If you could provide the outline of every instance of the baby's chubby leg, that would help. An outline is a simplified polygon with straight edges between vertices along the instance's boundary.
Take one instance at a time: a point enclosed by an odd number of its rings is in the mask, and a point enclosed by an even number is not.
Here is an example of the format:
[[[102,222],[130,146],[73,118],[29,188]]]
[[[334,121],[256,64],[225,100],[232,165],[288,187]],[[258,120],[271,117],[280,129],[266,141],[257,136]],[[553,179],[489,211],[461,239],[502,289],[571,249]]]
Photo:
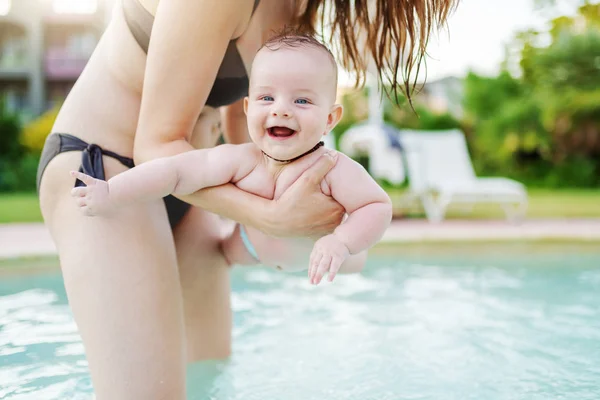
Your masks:
[[[239,265],[271,265],[274,267],[283,260],[289,260],[287,265],[275,268],[279,270],[296,271],[307,270],[309,265],[308,261],[306,257],[314,242],[307,240],[302,241],[298,240],[294,240],[292,245],[286,240],[272,238],[257,231],[250,230],[252,246],[260,255],[262,261],[258,261],[248,250],[242,238],[240,225],[236,224],[231,234],[226,237],[221,245],[224,256],[230,266]],[[365,265],[367,257],[367,252],[366,250],[358,254],[347,257],[341,265],[339,271],[342,274],[348,274],[361,272]]]
[[[256,265],[260,264],[248,251],[240,235],[240,225],[237,223],[233,231],[222,243],[222,249],[224,257],[230,266],[239,265]]]
[[[259,231],[236,224],[232,233],[222,242],[221,247],[223,255],[230,266],[238,265],[243,266],[261,265],[273,267],[278,270],[284,270],[278,263],[283,259],[294,259],[286,240],[277,239],[270,237]],[[247,245],[244,241],[244,234],[247,241]],[[259,258],[258,254],[260,254],[260,261],[256,260]],[[247,247],[250,246],[251,250]]]

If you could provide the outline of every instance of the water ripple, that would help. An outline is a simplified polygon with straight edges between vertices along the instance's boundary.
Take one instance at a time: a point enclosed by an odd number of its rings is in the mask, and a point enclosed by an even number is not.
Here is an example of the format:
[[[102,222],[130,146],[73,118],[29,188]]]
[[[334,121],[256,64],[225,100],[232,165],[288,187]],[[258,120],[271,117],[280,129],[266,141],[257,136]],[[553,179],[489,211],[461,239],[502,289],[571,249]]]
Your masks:
[[[490,399],[567,399],[600,399],[600,279],[600,254],[571,262],[575,256],[503,258],[496,260],[486,256],[429,261],[423,256],[417,263],[397,258],[371,259],[365,275],[339,276],[333,284],[309,285],[305,273],[284,274],[265,269],[238,269],[233,273],[234,351],[230,361],[191,364],[188,371],[189,400],[239,400],[268,399],[305,400]],[[47,281],[36,279],[35,283],[0,282],[0,399],[25,400],[88,399],[92,390],[84,351],[58,276],[51,276]]]

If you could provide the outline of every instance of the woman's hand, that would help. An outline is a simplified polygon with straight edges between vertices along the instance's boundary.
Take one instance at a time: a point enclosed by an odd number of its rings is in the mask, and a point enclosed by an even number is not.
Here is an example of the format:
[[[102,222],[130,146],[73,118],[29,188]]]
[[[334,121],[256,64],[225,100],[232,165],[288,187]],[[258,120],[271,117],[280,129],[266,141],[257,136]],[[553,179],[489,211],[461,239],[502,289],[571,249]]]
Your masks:
[[[281,237],[310,237],[316,239],[331,233],[342,221],[345,211],[343,207],[329,196],[322,193],[321,188],[321,182],[327,174],[335,165],[337,161],[337,152],[331,152],[322,156],[307,170],[282,194],[280,198],[271,202],[261,230],[270,235]]]
[[[278,200],[269,200],[242,190],[230,183],[223,185],[205,188],[187,196],[177,196],[182,200],[211,212],[245,225],[251,226],[262,231],[268,235],[279,237],[307,237],[318,239],[333,232],[341,223],[345,213],[345,209],[331,197],[321,193],[321,182],[330,170],[336,165],[337,155],[323,155],[290,186]]]

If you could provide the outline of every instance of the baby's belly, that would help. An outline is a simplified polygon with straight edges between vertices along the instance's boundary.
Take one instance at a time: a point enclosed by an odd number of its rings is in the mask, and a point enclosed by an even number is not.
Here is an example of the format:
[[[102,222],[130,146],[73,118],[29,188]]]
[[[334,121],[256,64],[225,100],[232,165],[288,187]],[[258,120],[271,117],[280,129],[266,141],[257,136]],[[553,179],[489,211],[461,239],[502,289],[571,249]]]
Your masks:
[[[300,271],[308,269],[310,255],[315,242],[313,240],[305,238],[274,238],[266,235],[261,232],[250,227],[246,227],[248,236],[258,255],[261,263],[266,266],[273,267],[286,271]]]

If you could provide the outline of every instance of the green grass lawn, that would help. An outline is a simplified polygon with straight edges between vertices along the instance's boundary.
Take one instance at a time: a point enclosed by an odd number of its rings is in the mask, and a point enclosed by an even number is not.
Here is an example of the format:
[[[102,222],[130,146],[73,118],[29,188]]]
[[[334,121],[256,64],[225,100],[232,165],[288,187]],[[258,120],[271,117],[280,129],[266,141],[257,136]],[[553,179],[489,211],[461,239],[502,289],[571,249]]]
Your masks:
[[[600,218],[600,189],[528,189],[528,203],[527,218]],[[500,206],[495,204],[477,204],[470,210],[465,209],[461,210],[459,205],[450,205],[445,219],[454,219],[459,218],[463,219],[504,218],[504,213]],[[395,215],[409,217],[424,217],[424,213],[421,207],[402,208],[400,199],[402,195],[402,190],[389,191],[394,204]]]
[[[0,223],[27,222],[41,222],[42,218],[36,193],[0,193]]]
[[[600,190],[568,189],[555,190],[541,189],[528,189],[529,199],[528,218],[600,218]],[[35,193],[22,193],[8,194],[0,194],[0,223],[27,222],[41,222],[42,220],[37,197]],[[468,212],[455,207],[450,208],[447,215],[447,219],[466,218],[503,218],[503,213],[499,206],[491,204],[492,205],[476,205]],[[400,204],[401,190],[394,190],[389,192],[395,205],[395,215],[413,218],[423,218],[423,211],[418,207],[413,207],[409,209],[401,209]]]

